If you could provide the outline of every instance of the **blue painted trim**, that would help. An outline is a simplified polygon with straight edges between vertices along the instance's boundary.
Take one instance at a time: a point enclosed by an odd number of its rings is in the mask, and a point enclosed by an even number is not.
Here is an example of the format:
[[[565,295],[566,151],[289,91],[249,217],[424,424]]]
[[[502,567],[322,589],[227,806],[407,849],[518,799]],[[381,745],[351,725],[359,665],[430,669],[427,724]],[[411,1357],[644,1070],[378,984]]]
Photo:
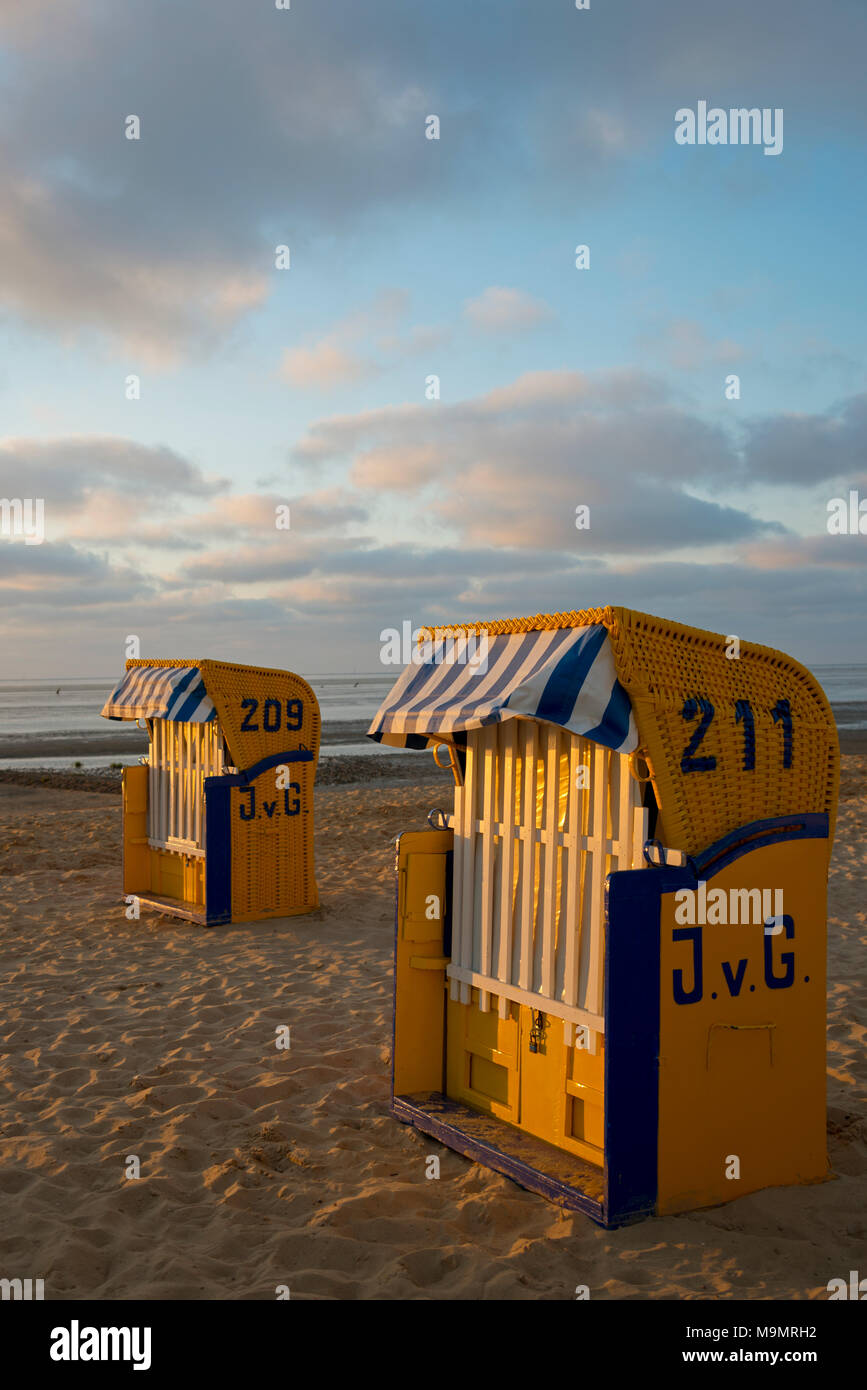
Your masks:
[[[313,761],[314,755],[311,750],[295,750],[269,755],[247,769],[234,774],[223,774],[218,780],[233,786],[246,786],[264,772],[271,768],[285,763]]]
[[[416,750],[423,751],[429,749],[428,735],[407,734],[402,736],[404,740],[403,746]],[[369,732],[365,735],[372,740],[381,743],[383,740],[383,731],[377,731],[373,733]]]
[[[397,968],[399,921],[400,883],[400,848],[403,834],[409,832],[404,832],[395,838],[395,883],[394,916],[393,975],[392,1000],[392,1033],[390,1083],[390,1094],[393,1100],[395,1092],[396,1015],[397,1009]]]
[[[139,899],[140,904],[158,912],[192,922],[207,927],[220,924],[209,922],[205,913],[186,906],[179,902],[154,896],[146,896],[136,895]]]
[[[438,1113],[432,1113],[412,1097],[394,1096],[391,1112],[400,1120],[428,1134],[451,1149],[504,1175],[525,1189],[536,1193],[568,1209],[579,1211],[601,1224],[607,1225],[602,1203],[586,1195],[580,1188],[559,1180],[506,1153],[496,1145],[469,1135],[460,1127],[461,1113],[470,1109],[439,1094],[429,1097]],[[449,1120],[439,1119],[439,1114],[449,1115]],[[516,1130],[515,1134],[520,1137],[523,1131]]]
[[[236,779],[227,775],[204,778],[206,841],[205,882],[205,913],[207,926],[231,922],[231,786]]]
[[[689,863],[697,878],[711,877],[743,855],[770,844],[797,839],[827,839],[829,834],[829,818],[827,812],[815,813],[801,813],[758,820],[738,828],[696,855],[691,856]]]
[[[605,1027],[605,1226],[619,1225],[653,1213],[657,1202],[660,998],[660,895],[668,885],[669,871],[640,869],[611,873],[606,880],[606,958],[604,1004]]]

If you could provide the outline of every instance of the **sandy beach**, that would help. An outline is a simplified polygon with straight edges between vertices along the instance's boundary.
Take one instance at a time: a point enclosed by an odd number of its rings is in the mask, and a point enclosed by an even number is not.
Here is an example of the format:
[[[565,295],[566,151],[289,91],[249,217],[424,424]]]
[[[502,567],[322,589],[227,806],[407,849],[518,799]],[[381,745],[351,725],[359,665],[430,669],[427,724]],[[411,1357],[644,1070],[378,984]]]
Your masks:
[[[45,1298],[273,1299],[280,1284],[298,1299],[572,1299],[577,1285],[588,1284],[592,1298],[827,1298],[827,1281],[864,1266],[867,1248],[867,981],[865,975],[864,833],[867,816],[867,755],[846,754],[830,889],[829,928],[828,1139],[833,1179],[821,1185],[759,1192],[714,1209],[606,1232],[400,1125],[388,1114],[393,912],[393,837],[421,825],[431,805],[450,805],[450,779],[431,779],[428,758],[415,758],[415,776],[317,786],[317,870],[322,906],[311,916],[207,931],[148,911],[128,922],[119,894],[121,807],[116,785],[98,791],[31,778],[0,781],[0,1274],[45,1278]],[[425,1179],[425,1156],[435,1151],[442,1161],[439,1181]],[[276,1050],[275,1029],[291,1028],[291,1051]],[[142,1163],[138,1181],[124,1177],[129,1154]]]

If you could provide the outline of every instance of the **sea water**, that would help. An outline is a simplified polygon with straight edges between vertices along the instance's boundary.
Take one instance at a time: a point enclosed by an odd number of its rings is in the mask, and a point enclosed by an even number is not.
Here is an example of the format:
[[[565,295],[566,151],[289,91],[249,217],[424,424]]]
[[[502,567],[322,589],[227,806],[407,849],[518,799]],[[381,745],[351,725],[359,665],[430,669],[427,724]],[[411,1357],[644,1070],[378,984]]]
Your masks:
[[[60,677],[52,678],[0,680],[0,767],[64,767],[79,763],[83,768],[136,763],[148,747],[146,735],[131,721],[104,720],[99,712],[116,683],[117,677]],[[365,737],[366,729],[394,683],[396,671],[392,667],[379,672],[317,675],[306,677],[314,688],[323,715],[321,756],[364,754],[391,751]],[[814,666],[813,671],[827,693],[840,731],[867,730],[867,664]]]
[[[117,682],[117,677],[62,677],[0,680],[0,768],[29,767],[63,768],[79,762],[83,768],[136,763],[147,748],[147,736],[133,721],[104,720],[99,712]],[[394,670],[372,673],[333,674],[305,677],[314,688],[322,714],[321,756],[376,753],[385,749],[365,737],[368,725],[395,682]]]

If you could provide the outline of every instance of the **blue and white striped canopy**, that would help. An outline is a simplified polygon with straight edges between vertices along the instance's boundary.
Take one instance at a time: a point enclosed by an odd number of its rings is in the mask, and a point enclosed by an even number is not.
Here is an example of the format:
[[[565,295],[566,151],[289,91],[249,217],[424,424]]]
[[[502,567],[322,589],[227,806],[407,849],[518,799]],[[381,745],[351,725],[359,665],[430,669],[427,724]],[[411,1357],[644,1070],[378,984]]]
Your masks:
[[[216,719],[216,710],[207,692],[198,667],[155,667],[141,666],[129,669],[108,698],[101,712],[102,716],[112,719],[129,720],[144,718],[160,718],[178,722],[208,722]]]
[[[367,736],[392,746],[423,748],[442,740],[461,743],[466,731],[519,716],[551,723],[624,754],[637,748],[638,738],[629,698],[618,680],[611,645],[605,627],[596,625],[490,636],[464,638],[432,639],[420,644],[370,726]]]

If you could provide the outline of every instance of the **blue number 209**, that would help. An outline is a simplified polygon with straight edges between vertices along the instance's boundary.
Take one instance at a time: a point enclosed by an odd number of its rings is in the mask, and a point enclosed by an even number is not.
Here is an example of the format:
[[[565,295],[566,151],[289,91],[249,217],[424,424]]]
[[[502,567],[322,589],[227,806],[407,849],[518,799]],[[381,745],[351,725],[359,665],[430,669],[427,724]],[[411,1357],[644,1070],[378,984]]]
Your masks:
[[[262,715],[264,732],[277,732],[282,728],[282,704],[277,698],[269,698],[264,701]],[[303,700],[296,698],[286,699],[286,730],[297,731],[301,729],[303,722]],[[240,726],[242,731],[258,732],[260,727],[254,719],[259,708],[259,699],[252,697],[246,697],[241,700],[241,708],[247,711]]]

